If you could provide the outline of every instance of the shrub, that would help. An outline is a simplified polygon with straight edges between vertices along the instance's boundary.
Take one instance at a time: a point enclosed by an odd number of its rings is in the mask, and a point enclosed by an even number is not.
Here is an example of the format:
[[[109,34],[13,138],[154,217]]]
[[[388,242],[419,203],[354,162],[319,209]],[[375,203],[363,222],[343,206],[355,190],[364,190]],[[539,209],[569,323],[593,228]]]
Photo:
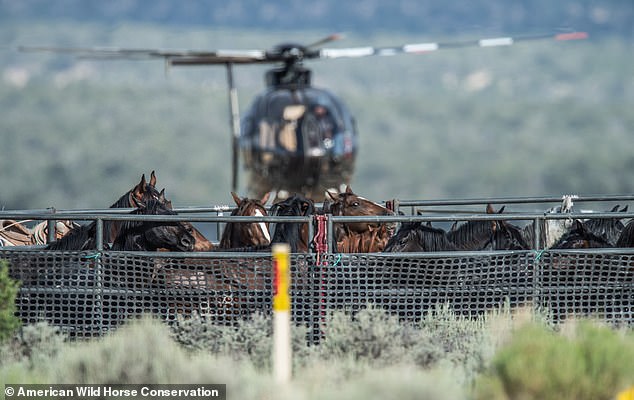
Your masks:
[[[584,399],[612,399],[618,391],[634,383],[634,338],[630,335],[585,321],[576,325],[568,336],[546,328],[542,325],[530,324],[518,330],[508,343],[496,354],[489,372],[478,381],[476,387],[477,398],[486,399]]]
[[[197,315],[187,319],[179,319],[178,324],[173,327],[172,334],[175,340],[186,348],[192,351],[202,351],[213,355],[230,357],[236,360],[248,360],[259,370],[271,370],[271,356],[273,341],[272,318],[255,312],[248,320],[239,321],[236,326],[228,326],[218,325]],[[306,344],[306,329],[302,326],[293,326],[291,333],[294,366],[301,366],[307,359],[311,351]]]
[[[12,339],[6,342],[0,349],[0,354],[2,357],[0,364],[6,364],[10,362],[26,362],[29,368],[56,355],[63,346],[66,337],[60,333],[59,328],[49,325],[46,321],[23,326]]]
[[[11,337],[20,325],[20,321],[15,315],[16,310],[15,299],[19,289],[19,284],[10,278],[8,272],[8,264],[5,260],[0,260],[0,342],[5,340]]]

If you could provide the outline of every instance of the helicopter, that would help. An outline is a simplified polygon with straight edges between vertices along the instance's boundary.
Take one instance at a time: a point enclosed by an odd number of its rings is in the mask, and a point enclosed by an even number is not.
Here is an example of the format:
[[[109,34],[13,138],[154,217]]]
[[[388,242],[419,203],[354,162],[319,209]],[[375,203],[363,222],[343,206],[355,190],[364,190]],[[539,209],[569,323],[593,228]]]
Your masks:
[[[365,57],[372,56],[393,56],[403,54],[421,54],[443,49],[507,46],[523,41],[540,40],[555,40],[560,41],[586,39],[589,35],[585,32],[567,31],[514,37],[498,37],[463,41],[415,43],[386,47],[372,47],[328,48],[323,45],[343,38],[341,34],[331,34],[311,44],[283,43],[266,50],[172,50],[131,48],[19,46],[19,51],[32,52],[41,51],[70,54],[81,57],[101,60],[122,59],[136,60],[163,59],[167,68],[174,66],[191,66],[224,65],[226,69],[230,113],[232,166],[231,171],[231,191],[237,191],[240,153],[242,153],[243,166],[248,172],[247,192],[250,197],[259,198],[274,191],[278,200],[297,192],[316,201],[324,201],[326,191],[339,191],[349,185],[353,176],[359,141],[355,119],[343,101],[330,91],[312,85],[312,71],[303,65],[309,60]],[[265,75],[266,89],[254,98],[242,119],[239,114],[238,99],[233,70],[236,65],[275,64]]]

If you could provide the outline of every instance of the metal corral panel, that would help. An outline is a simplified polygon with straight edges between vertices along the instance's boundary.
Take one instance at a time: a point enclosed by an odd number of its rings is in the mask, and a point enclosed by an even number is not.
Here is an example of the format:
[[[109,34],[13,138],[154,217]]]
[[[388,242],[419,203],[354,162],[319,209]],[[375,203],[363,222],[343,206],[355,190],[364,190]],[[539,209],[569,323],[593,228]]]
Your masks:
[[[293,254],[291,258],[293,321],[308,326],[309,340],[319,340],[325,315],[332,310],[356,311],[371,304],[385,309],[403,319],[417,321],[438,305],[447,304],[458,315],[473,317],[502,306],[527,306],[539,311],[548,311],[555,322],[571,316],[592,316],[611,323],[632,325],[634,321],[634,251],[619,252],[583,251],[534,251],[479,253],[339,254]],[[167,321],[190,316],[195,313],[219,324],[233,324],[255,313],[271,313],[272,260],[270,255],[261,253],[196,253],[192,256],[157,253],[151,256],[120,252],[87,253],[32,250],[5,250],[0,250],[0,258],[10,262],[10,276],[23,282],[17,298],[18,314],[26,324],[45,320],[76,336],[98,335],[144,313],[151,313]]]

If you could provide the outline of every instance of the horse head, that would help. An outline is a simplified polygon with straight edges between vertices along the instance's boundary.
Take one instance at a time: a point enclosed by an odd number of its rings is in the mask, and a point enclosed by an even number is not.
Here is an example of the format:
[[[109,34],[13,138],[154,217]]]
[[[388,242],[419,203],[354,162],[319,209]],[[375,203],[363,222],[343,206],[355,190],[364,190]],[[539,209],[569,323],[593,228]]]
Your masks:
[[[270,243],[288,243],[291,248],[291,252],[304,252],[308,251],[308,223],[284,222],[275,224],[273,237]],[[271,215],[280,216],[309,216],[315,214],[315,206],[312,200],[301,195],[296,194],[272,205],[270,212]]]
[[[270,244],[271,240],[268,222],[258,222],[248,223],[230,222],[225,225],[219,247],[223,249],[252,246],[260,246]],[[269,193],[267,193],[260,199],[251,199],[247,197],[240,198],[235,192],[230,192],[237,207],[232,211],[231,216],[267,216],[268,214],[265,205],[269,198]]]
[[[531,248],[523,236],[522,229],[506,221],[500,220],[491,221],[491,234],[489,239],[483,246],[482,250],[527,250]]]
[[[442,229],[433,227],[430,223],[425,224],[422,222],[403,222],[398,230],[388,241],[383,252],[423,252],[446,251],[456,250],[456,246],[447,239],[446,232]]]
[[[378,216],[395,215],[392,211],[385,207],[379,204],[359,196],[354,193],[348,184],[345,191],[337,194],[327,192],[332,201],[329,208],[332,215],[337,216],[350,216],[354,217],[373,216]],[[366,222],[355,222],[343,224],[346,230],[357,233],[362,233],[368,231],[371,227],[376,228],[379,224]]]
[[[123,226],[112,246],[112,250],[126,250],[155,251],[159,249],[164,249],[170,251],[191,251],[194,249],[195,239],[191,229],[191,224],[182,222],[164,221],[127,221]],[[167,207],[162,203],[157,200],[152,200],[133,211],[132,214],[141,215],[177,215],[177,213]]]
[[[588,230],[584,223],[579,220],[575,219],[571,229],[560,238],[561,239],[550,248],[555,249],[573,249],[596,248],[605,248],[614,247],[604,238],[596,235]]]

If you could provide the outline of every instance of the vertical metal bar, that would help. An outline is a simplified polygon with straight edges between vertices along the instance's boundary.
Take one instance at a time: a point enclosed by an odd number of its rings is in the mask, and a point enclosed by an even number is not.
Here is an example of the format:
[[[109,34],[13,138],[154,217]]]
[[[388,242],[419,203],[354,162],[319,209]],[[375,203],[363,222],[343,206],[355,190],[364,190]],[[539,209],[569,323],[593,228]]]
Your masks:
[[[98,318],[97,324],[100,334],[104,334],[104,302],[103,293],[104,289],[103,284],[103,267],[101,255],[104,248],[104,221],[100,218],[95,219],[96,227],[96,239],[95,237],[96,245],[95,266],[96,283],[95,288],[96,291],[95,296],[95,307]]]
[[[96,245],[96,250],[99,252],[103,251],[104,240],[103,234],[104,228],[103,224],[103,220],[99,218],[95,219],[96,225],[96,239],[95,237]]]
[[[312,245],[311,247],[311,243],[313,243],[314,237],[314,226],[315,220],[314,216],[311,216],[310,222],[306,222],[308,223],[308,252],[313,254],[314,250]]]
[[[334,231],[333,227],[332,214],[328,214],[327,223],[327,233],[328,253],[330,254],[334,253],[335,244],[333,239],[334,237]]]
[[[541,240],[541,218],[536,218],[534,221],[533,233],[534,237],[534,242],[533,247],[536,251],[540,250],[542,245]]]
[[[541,307],[541,299],[540,295],[542,291],[541,286],[542,279],[541,276],[541,257],[543,253],[541,239],[541,226],[542,218],[537,217],[534,221],[534,228],[533,232],[534,236],[534,254],[532,262],[533,262],[533,296],[532,303],[533,315],[537,315],[537,313]]]
[[[55,241],[56,235],[56,220],[47,220],[47,235],[46,242],[47,244],[52,242]],[[57,210],[53,207],[52,206],[49,210],[51,214],[55,214]]]

